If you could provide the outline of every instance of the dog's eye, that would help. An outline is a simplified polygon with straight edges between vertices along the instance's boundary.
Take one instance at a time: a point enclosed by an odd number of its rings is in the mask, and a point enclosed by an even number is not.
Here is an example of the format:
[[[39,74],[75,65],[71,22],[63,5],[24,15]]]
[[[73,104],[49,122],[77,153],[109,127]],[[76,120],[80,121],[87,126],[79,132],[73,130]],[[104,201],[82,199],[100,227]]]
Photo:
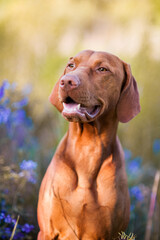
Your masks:
[[[71,63],[70,62],[67,66],[68,68],[73,69],[75,66],[75,64]]]
[[[99,72],[103,72],[110,71],[108,69],[104,67],[101,67],[97,69]]]

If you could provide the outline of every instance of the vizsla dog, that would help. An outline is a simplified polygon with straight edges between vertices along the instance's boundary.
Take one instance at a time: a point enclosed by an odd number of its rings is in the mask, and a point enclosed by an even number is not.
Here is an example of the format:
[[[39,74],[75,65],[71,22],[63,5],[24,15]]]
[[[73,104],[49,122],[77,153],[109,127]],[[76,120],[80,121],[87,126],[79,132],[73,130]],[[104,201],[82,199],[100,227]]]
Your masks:
[[[52,240],[56,239],[63,240],[111,240],[117,237],[119,232],[126,229],[129,219],[130,205],[125,168],[124,156],[122,148],[116,135],[118,122],[127,122],[137,115],[140,111],[139,96],[136,82],[131,72],[130,66],[114,55],[104,52],[98,52],[89,50],[85,50],[70,59],[62,75],[52,91],[50,98],[51,103],[60,111],[66,120],[70,121],[68,132],[61,141],[44,177],[40,190],[38,208],[38,219],[40,230],[38,236],[38,240]]]

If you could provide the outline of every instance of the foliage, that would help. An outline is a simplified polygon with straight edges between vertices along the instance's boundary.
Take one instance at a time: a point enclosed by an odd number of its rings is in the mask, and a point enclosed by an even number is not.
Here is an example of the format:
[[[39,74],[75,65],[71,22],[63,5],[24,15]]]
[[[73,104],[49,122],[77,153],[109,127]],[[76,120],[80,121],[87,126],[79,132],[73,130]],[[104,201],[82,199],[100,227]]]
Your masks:
[[[128,235],[127,236],[124,232],[120,232],[122,233],[119,233],[120,237],[119,240],[135,240],[135,235],[132,233],[131,233]]]
[[[16,99],[18,95],[14,84],[10,85],[8,81],[4,81],[0,89],[0,133],[1,137],[0,146],[0,151],[1,155],[0,162],[0,239],[9,239],[13,230],[14,224],[15,226],[17,216],[20,215],[20,222],[17,226],[15,234],[13,239],[32,239],[35,235],[36,230],[34,225],[25,221],[31,222],[35,224],[34,215],[36,213],[35,209],[36,205],[32,203],[38,198],[33,195],[34,193],[38,194],[37,188],[35,184],[37,184],[37,173],[36,175],[37,162],[28,159],[38,151],[38,144],[37,140],[33,135],[33,121],[28,117],[24,108],[28,103],[28,99],[26,96],[18,101],[11,101],[11,96],[15,95],[17,96],[12,97]],[[22,160],[24,156],[29,160]]]
[[[152,166],[151,165],[147,166],[143,164],[143,159],[140,157],[133,158],[132,153],[128,150],[126,148],[125,153],[126,167],[128,178],[129,191],[131,200],[130,211],[130,222],[127,231],[128,233],[133,232],[136,234],[136,239],[144,239],[145,233],[148,214],[150,201],[151,191],[154,178],[156,171],[156,169]],[[153,144],[153,148],[154,154],[160,154],[160,145],[156,143],[158,142],[159,144],[159,139],[156,139]],[[153,221],[152,232],[155,232],[155,229],[159,228],[159,223]],[[159,215],[159,212],[155,211],[154,215],[156,219]],[[157,207],[155,208],[159,207],[160,202],[157,198]],[[152,236],[154,240],[154,238],[153,234]]]
[[[108,0],[82,0],[78,1],[72,0],[65,1],[61,0],[56,0],[52,1],[48,0],[29,1],[14,0],[16,1],[0,1],[0,40],[1,50],[0,54],[1,70],[1,78],[15,79],[22,88],[28,83],[33,83],[34,89],[30,96],[32,103],[32,107],[29,114],[36,120],[36,126],[48,124],[55,127],[57,116],[51,117],[51,110],[47,104],[47,99],[55,82],[62,73],[67,60],[72,55],[83,49],[93,48],[93,49],[111,52],[117,55],[125,61],[131,64],[133,74],[138,84],[142,111],[136,118],[129,123],[124,125],[120,125],[119,132],[122,143],[136,155],[142,156],[145,162],[153,161],[155,167],[159,167],[159,163],[158,158],[152,153],[152,144],[155,139],[160,138],[159,130],[160,114],[159,108],[160,94],[159,95],[160,84],[158,80],[160,76],[159,66],[160,62],[160,29],[159,25],[160,17],[160,4],[158,0],[120,0],[116,0],[112,1]],[[59,119],[61,126],[61,133],[55,133],[59,140],[65,131],[65,121]],[[50,123],[47,122],[46,115],[49,116]],[[141,148],[138,147],[141,142]]]

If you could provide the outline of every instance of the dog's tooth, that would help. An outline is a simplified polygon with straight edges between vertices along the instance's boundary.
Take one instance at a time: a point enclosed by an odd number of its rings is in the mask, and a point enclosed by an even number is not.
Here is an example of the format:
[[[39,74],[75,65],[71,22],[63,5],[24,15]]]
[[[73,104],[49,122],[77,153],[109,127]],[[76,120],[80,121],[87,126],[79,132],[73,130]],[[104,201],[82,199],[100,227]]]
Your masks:
[[[80,104],[78,104],[77,108],[80,109]]]

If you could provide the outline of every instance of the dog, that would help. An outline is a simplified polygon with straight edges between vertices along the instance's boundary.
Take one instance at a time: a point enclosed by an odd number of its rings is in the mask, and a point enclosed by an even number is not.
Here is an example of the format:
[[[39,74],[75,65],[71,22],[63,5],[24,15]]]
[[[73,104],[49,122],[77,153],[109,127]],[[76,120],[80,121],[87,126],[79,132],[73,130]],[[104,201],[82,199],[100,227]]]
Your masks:
[[[130,208],[130,200],[128,190],[123,150],[116,133],[119,121],[125,123],[129,121],[140,112],[139,95],[136,82],[132,75],[130,66],[114,55],[104,52],[85,50],[70,58],[64,72],[56,84],[50,96],[50,101],[62,114],[64,118],[70,122],[68,131],[61,141],[49,166],[42,182],[40,189],[38,207],[38,219],[40,230],[38,236],[38,240],[53,240],[57,239],[62,240],[109,240],[118,238],[118,233],[125,230],[129,222]]]

